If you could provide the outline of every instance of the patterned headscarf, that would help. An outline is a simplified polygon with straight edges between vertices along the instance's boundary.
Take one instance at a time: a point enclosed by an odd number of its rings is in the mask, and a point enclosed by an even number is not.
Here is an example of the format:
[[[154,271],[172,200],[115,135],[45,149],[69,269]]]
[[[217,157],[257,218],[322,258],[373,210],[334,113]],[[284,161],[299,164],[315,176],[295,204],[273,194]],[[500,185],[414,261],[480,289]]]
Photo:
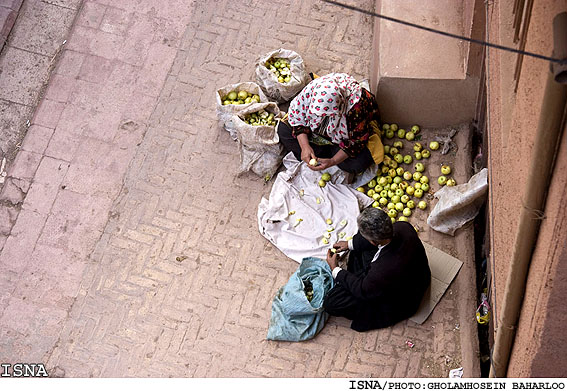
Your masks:
[[[303,126],[308,127],[315,133],[323,133],[330,137],[333,143],[338,144],[342,141],[348,139],[346,114],[361,98],[361,85],[352,77],[343,73],[332,73],[316,79],[309,83],[292,101],[289,108],[289,125],[294,126]]]

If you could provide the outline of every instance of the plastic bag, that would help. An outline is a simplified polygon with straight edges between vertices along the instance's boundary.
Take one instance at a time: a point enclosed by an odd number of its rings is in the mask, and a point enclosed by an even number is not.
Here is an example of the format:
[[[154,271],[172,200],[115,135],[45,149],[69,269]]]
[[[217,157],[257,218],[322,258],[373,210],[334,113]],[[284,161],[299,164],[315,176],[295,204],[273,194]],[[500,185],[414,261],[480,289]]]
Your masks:
[[[294,51],[283,49],[277,49],[261,57],[256,63],[256,79],[258,84],[268,97],[280,103],[289,101],[299,93],[311,80],[309,75],[304,68],[304,64],[302,58]],[[271,70],[266,67],[266,62],[271,58],[284,58],[290,62],[291,80],[285,84],[278,82],[276,75]]]
[[[267,340],[294,341],[302,341],[310,339],[316,336],[324,326],[328,318],[328,314],[324,311],[323,304],[324,298],[327,293],[334,285],[331,269],[325,260],[310,257],[303,259],[299,267],[289,280],[286,285],[279,289],[272,303],[272,311],[267,336]],[[312,291],[312,297],[309,301],[306,292],[306,286],[308,291]]]
[[[259,86],[253,82],[242,82],[244,83],[231,84],[218,89],[215,94],[216,102],[216,111],[220,126],[224,127],[230,134],[233,139],[236,140],[236,135],[232,129],[227,129],[225,126],[227,121],[229,121],[233,115],[239,113],[257,103],[252,103],[236,105],[231,104],[227,105],[223,105],[223,98],[227,96],[232,91],[240,92],[241,91],[245,91],[249,93],[259,95],[260,99],[260,103],[265,103],[269,101]]]
[[[274,115],[276,121],[280,119],[283,115],[276,104],[271,102],[269,103],[261,103],[252,105],[233,115],[226,125],[227,130],[235,133],[239,144],[240,162],[239,175],[250,170],[260,176],[268,180],[273,176],[281,163],[284,155],[283,148],[279,141],[279,137],[276,130],[276,126],[257,126],[248,124],[243,120],[246,115],[263,110]]]
[[[434,194],[439,200],[427,220],[428,225],[437,231],[454,236],[454,232],[476,216],[485,199],[488,188],[487,177],[488,170],[485,168],[478,173],[471,177],[468,183],[450,187],[445,186]]]

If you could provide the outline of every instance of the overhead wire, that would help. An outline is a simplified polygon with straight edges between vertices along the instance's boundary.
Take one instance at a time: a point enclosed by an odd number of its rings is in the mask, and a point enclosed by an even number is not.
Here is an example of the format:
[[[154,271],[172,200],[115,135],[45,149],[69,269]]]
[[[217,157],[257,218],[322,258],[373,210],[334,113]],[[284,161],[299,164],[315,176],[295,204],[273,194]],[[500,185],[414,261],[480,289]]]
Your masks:
[[[567,59],[559,59],[528,51],[518,49],[506,46],[464,36],[428,27],[396,18],[380,14],[357,7],[332,0],[322,0],[323,2],[362,13],[371,16],[383,19],[392,22],[419,29],[444,36],[469,42],[497,49],[511,52],[544,60],[555,63],[563,64],[567,64]]]

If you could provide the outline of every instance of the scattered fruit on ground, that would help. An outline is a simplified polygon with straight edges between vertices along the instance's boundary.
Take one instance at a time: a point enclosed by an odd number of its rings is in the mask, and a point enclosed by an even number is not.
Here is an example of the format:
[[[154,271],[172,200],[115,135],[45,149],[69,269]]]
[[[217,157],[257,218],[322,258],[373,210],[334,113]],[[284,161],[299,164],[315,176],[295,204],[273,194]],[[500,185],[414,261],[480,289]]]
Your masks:
[[[415,169],[416,171],[421,173],[422,172],[425,170],[425,167],[423,163],[418,163],[415,165]]]
[[[418,125],[414,125],[411,127],[411,131],[415,133],[416,134],[418,134],[420,131],[420,127]]]
[[[377,208],[381,207],[380,206],[379,202],[378,201],[374,201],[372,204],[372,207]]]
[[[446,184],[447,182],[447,177],[446,177],[442,175],[443,176],[439,176],[437,182],[438,180],[438,184],[442,186]]]
[[[420,152],[414,152],[414,156],[416,160],[421,160],[422,158],[422,153]]]
[[[394,137],[394,132],[391,128],[385,132],[385,134],[386,138],[391,139]]]
[[[364,187],[358,187],[356,190],[360,192],[365,193],[365,191]]]
[[[422,155],[422,157],[426,159],[430,157],[431,153],[429,150],[425,150],[425,149],[421,151]]]
[[[421,189],[416,189],[414,193],[414,196],[418,198],[421,198],[423,195],[423,190]]]
[[[423,148],[421,143],[418,142],[414,143],[414,144],[413,148],[415,152],[418,152],[422,151]]]
[[[420,183],[424,184],[429,183],[429,178],[427,176],[423,175],[422,176],[419,181],[420,181]]]
[[[414,201],[413,200],[409,200],[406,205],[408,208],[412,209],[416,208],[414,207],[416,206]]]
[[[410,131],[411,132],[407,132],[405,136],[406,140],[411,141],[413,141],[415,138],[415,133]]]
[[[456,185],[456,181],[452,178],[450,178],[449,180],[448,178],[446,185],[451,187]]]
[[[398,219],[398,221],[401,221],[408,222],[408,218],[405,216],[400,216]]]
[[[420,200],[417,206],[417,207],[423,210],[426,209],[427,205],[427,202],[424,200]]]
[[[412,156],[410,155],[405,155],[403,158],[404,163],[407,164],[411,164],[413,160]]]
[[[387,213],[388,213],[388,216],[392,218],[396,218],[398,213],[396,209],[389,209]]]
[[[412,180],[413,176],[413,174],[409,171],[405,171],[403,175],[403,178],[406,180]]]
[[[427,183],[423,183],[421,186],[421,190],[425,192],[428,192],[430,188],[430,185]]]
[[[376,180],[374,179],[372,179],[368,184],[369,187],[375,187],[377,184]]]
[[[397,133],[397,136],[402,139],[404,139],[406,134],[406,133],[405,129],[399,129]]]
[[[391,124],[390,127],[391,130],[395,132],[396,131],[398,130],[398,125],[396,124]]]
[[[416,171],[415,173],[414,171],[413,177],[414,181],[419,181],[422,176],[422,173],[418,171]]]
[[[390,129],[390,125],[388,124],[383,124],[382,127],[383,130],[386,130]]]
[[[396,141],[393,143],[393,147],[400,149],[404,148],[403,147],[403,142],[401,141]]]
[[[403,215],[407,217],[411,216],[412,213],[410,208],[406,207],[405,209],[404,207],[402,214],[403,212]]]
[[[441,170],[441,171],[443,175],[447,175],[451,173],[451,167],[448,165],[442,165]]]
[[[438,149],[439,149],[439,143],[436,141],[431,141],[429,145],[429,149],[434,151]]]

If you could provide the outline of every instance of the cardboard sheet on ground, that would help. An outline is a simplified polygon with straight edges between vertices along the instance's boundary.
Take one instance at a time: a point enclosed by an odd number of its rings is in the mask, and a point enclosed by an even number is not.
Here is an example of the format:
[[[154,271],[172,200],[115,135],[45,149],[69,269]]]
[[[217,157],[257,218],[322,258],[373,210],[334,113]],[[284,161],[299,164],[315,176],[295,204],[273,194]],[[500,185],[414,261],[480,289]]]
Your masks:
[[[452,281],[455,277],[460,269],[463,263],[459,260],[427,243],[423,242],[428,259],[431,272],[431,283],[430,287],[425,294],[416,314],[409,319],[416,323],[422,324],[429,316],[442,297]]]
[[[274,183],[268,200],[263,198],[258,207],[258,221],[260,233],[265,237],[287,256],[299,263],[306,257],[317,257],[325,259],[327,251],[336,242],[352,236],[358,231],[356,220],[361,210],[374,202],[371,198],[344,184],[345,180],[345,173],[336,166],[323,171],[331,175],[331,179],[323,189],[318,184],[322,171],[313,171],[290,153],[284,157],[283,163],[286,170],[279,173]],[[327,245],[322,242],[325,233],[330,233]],[[332,224],[328,225],[325,219],[332,219]],[[344,220],[346,225],[340,224]],[[326,229],[333,228],[331,232]]]

